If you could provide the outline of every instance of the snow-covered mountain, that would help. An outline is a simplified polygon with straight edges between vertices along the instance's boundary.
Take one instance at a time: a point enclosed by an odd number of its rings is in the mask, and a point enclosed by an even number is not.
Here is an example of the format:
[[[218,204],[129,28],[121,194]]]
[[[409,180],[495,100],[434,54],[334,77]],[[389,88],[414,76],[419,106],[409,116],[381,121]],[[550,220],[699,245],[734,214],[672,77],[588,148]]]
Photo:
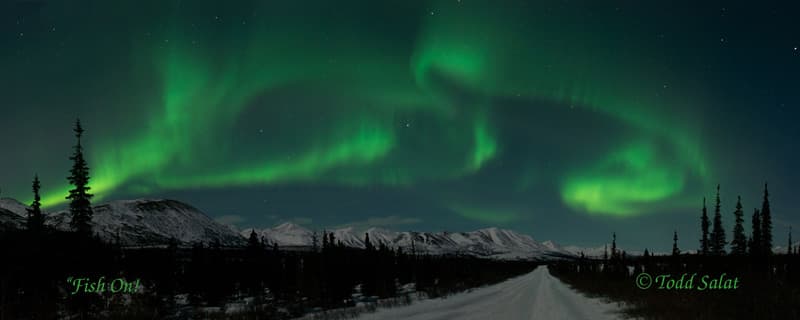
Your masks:
[[[27,215],[26,206],[14,199],[8,198],[0,198],[0,231],[24,228],[25,222],[25,218]]]
[[[93,229],[100,237],[109,241],[119,240],[121,244],[128,246],[148,246],[168,244],[172,237],[180,243],[187,244],[198,242],[209,243],[218,238],[222,245],[234,246],[243,244],[244,240],[237,232],[213,220],[199,210],[187,204],[172,200],[157,200],[142,199],[136,200],[115,201],[93,207],[94,214],[91,222]],[[24,228],[27,206],[11,198],[1,198],[0,203],[0,230]],[[60,211],[45,214],[46,224],[62,230],[68,230],[70,218],[68,211]]]
[[[93,207],[94,214],[91,222],[94,232],[98,233],[100,237],[112,241],[119,240],[123,245],[134,246],[166,245],[172,237],[180,243],[187,244],[198,242],[208,243],[218,239],[222,245],[240,245],[244,243],[244,239],[238,234],[229,228],[216,222],[196,208],[182,202],[171,200],[157,200],[142,199],[136,200],[115,201]],[[47,215],[46,224],[51,225],[59,229],[68,230],[70,218],[68,211],[61,211]]]
[[[13,212],[3,208],[0,208],[0,231],[10,230],[23,228],[25,224],[25,218]]]
[[[27,216],[27,212],[28,206],[12,198],[0,198],[0,208],[13,213],[17,214],[18,216],[25,217]]]
[[[276,243],[280,246],[311,246],[312,240],[313,232],[307,229],[295,224],[287,222],[272,228],[262,229],[257,229],[249,228],[241,231],[241,235],[246,238],[248,238],[254,229],[259,238],[270,244]]]
[[[356,231],[350,227],[325,231],[334,235],[334,241],[339,242],[348,247],[365,248],[366,235],[369,235],[370,243],[377,247],[381,244],[394,248],[402,248],[407,251],[414,250],[421,253],[440,254],[462,254],[503,259],[554,257],[561,256],[574,256],[551,241],[539,243],[529,236],[520,234],[513,231],[494,228],[482,229],[470,232],[398,232],[377,228],[371,228],[362,233]],[[261,229],[255,229],[256,234],[261,238],[270,243],[276,243],[280,246],[311,246],[314,232],[296,224],[285,223],[273,228]],[[242,230],[243,237],[248,237],[253,229]],[[322,245],[321,232],[318,236],[318,245]]]
[[[571,246],[567,246],[563,248],[567,251],[579,256],[582,252],[586,257],[593,258],[599,258],[603,257],[605,252],[609,252],[610,255],[610,246],[589,247]]]

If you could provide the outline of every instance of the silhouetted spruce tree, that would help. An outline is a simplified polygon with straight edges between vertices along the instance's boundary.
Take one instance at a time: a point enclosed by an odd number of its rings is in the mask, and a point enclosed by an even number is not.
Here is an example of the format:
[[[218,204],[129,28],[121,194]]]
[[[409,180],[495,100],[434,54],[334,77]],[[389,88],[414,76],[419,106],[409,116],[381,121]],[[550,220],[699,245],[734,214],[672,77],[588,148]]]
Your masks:
[[[762,229],[761,226],[760,213],[758,209],[754,209],[754,212],[752,218],[752,227],[750,243],[750,256],[758,256],[761,254],[762,244],[761,245],[762,238],[761,233]]]
[[[40,182],[38,176],[36,174],[32,183],[32,188],[34,195],[34,199],[30,207],[26,209],[28,214],[27,219],[27,229],[30,231],[39,231],[43,229],[44,225],[44,219],[43,215],[41,211],[41,200],[39,191],[40,189]]]
[[[618,258],[618,256],[616,244],[616,235],[614,232],[612,235],[612,243],[611,254],[611,258],[614,259]]]
[[[675,229],[673,237],[673,242],[672,253],[673,257],[677,257],[680,255],[680,251],[677,244],[678,239],[677,232]]]
[[[771,214],[769,202],[769,196],[768,191],[767,184],[765,184],[764,195],[761,212],[761,229],[762,227],[761,236],[761,243],[762,247],[761,252],[768,255],[772,253],[772,248],[773,242],[772,231]]]
[[[737,201],[736,208],[734,212],[735,220],[735,225],[733,231],[733,238],[731,244],[731,253],[734,255],[745,255],[747,252],[747,241],[743,225],[743,214],[741,202],[741,197],[739,196]]]
[[[787,254],[787,255],[791,255],[792,253],[792,228],[790,225],[789,230],[788,239]]]
[[[700,252],[702,255],[706,255],[710,252],[709,229],[710,224],[707,212],[706,203],[706,199],[704,196],[703,200],[703,204],[701,220],[701,232],[702,236],[700,240],[701,245]]]
[[[371,243],[369,238],[369,234],[367,233],[365,233],[365,249],[369,251],[372,251],[373,247]]]
[[[328,248],[329,246],[329,244],[327,234],[327,230],[323,230],[323,234],[322,232],[323,238],[322,249],[324,250]]]
[[[258,236],[255,231],[255,229],[252,229],[248,239],[248,249],[252,250],[256,250],[261,248],[261,242]]]
[[[604,247],[604,251],[603,260],[606,261],[608,260],[608,246],[607,243]]]
[[[717,194],[716,199],[715,212],[711,236],[711,253],[714,255],[724,255],[725,253],[726,238],[722,222],[720,200],[720,187],[718,184],[717,189]]]
[[[312,248],[313,252],[318,252],[319,250],[319,241],[317,231],[315,230],[312,234]]]
[[[83,156],[83,149],[81,143],[81,138],[84,131],[82,127],[79,118],[76,122],[74,130],[77,141],[74,153],[70,158],[73,162],[68,181],[75,187],[69,191],[69,195],[65,198],[71,201],[69,207],[72,219],[69,225],[76,231],[83,234],[91,235],[91,222],[93,213],[90,200],[92,195],[87,192],[91,189],[89,186],[89,168]]]
[[[650,254],[647,248],[644,251],[643,257],[644,256],[645,258],[649,258],[650,256]]]

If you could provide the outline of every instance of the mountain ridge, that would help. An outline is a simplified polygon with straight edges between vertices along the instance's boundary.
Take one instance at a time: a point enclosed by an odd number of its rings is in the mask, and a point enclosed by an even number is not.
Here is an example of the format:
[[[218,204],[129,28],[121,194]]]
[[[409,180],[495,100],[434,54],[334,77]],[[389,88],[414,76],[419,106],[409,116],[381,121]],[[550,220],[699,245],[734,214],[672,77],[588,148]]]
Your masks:
[[[222,246],[244,246],[251,231],[255,230],[258,238],[267,243],[286,248],[311,248],[315,232],[298,224],[287,222],[268,228],[249,228],[240,230],[214,220],[200,210],[186,203],[174,199],[140,199],[111,201],[94,206],[93,229],[101,238],[127,246],[161,246],[169,244],[173,239],[180,245],[190,245],[198,242],[207,244],[218,240]],[[465,232],[441,231],[437,232],[395,231],[377,227],[360,230],[350,226],[326,230],[334,235],[335,241],[352,248],[365,248],[365,234],[369,235],[371,244],[376,247],[382,244],[392,248],[401,248],[429,254],[455,254],[504,259],[533,259],[547,257],[576,257],[583,248],[570,246],[563,247],[552,241],[537,242],[533,237],[511,230],[491,227]],[[1,198],[0,203],[0,230],[24,228],[27,206],[11,198]],[[46,224],[60,230],[69,230],[69,214],[67,210],[46,213]],[[317,246],[323,246],[322,235],[317,233]]]
[[[460,254],[503,259],[527,259],[547,257],[575,256],[559,247],[555,249],[537,242],[532,237],[518,233],[514,231],[491,227],[468,232],[453,232],[443,231],[437,232],[393,231],[374,227],[358,233],[353,227],[342,227],[323,231],[334,236],[334,241],[348,247],[365,249],[365,235],[369,235],[370,242],[375,248],[382,244],[395,249],[414,250],[420,253],[441,254]],[[258,237],[269,244],[276,243],[280,246],[303,247],[312,247],[315,232],[302,226],[291,223],[284,223],[275,227],[262,229],[254,228],[248,228],[241,231],[242,237],[249,237],[254,230]],[[317,246],[322,246],[322,234],[317,234]]]

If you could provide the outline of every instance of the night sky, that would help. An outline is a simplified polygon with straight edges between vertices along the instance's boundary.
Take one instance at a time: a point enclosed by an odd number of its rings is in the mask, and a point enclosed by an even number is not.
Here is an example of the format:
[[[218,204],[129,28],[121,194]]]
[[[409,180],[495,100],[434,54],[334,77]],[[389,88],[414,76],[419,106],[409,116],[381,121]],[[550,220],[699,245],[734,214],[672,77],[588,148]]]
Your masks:
[[[775,244],[784,245],[788,226],[800,227],[797,203],[800,124],[800,8],[787,3],[750,2],[747,6],[710,1],[501,1],[454,0],[442,1],[11,1],[0,2],[0,186],[3,196],[31,202],[30,181],[37,172],[42,180],[44,204],[51,210],[64,208],[74,119],[82,119],[95,202],[134,198],[173,198],[193,204],[219,220],[242,227],[266,227],[288,220],[313,228],[352,225],[423,231],[462,231],[491,226],[507,228],[566,244],[601,245],[616,231],[622,247],[667,249],[677,228],[681,249],[697,249],[702,198],[708,196],[711,213],[716,185],[720,184],[725,227],[730,237],[736,196],[741,194],[747,217],[760,205],[764,182],[769,182],[774,219]]]

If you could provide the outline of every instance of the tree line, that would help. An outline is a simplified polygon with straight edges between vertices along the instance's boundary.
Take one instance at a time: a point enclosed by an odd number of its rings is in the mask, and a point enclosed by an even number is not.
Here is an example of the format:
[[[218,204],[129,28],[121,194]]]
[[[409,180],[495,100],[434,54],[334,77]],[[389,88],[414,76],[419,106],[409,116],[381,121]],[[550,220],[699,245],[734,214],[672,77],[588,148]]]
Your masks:
[[[734,223],[731,240],[726,237],[723,221],[718,184],[713,215],[709,217],[705,197],[700,212],[700,232],[699,247],[693,254],[680,250],[677,230],[673,231],[671,252],[662,255],[654,254],[645,248],[643,255],[630,255],[616,247],[617,233],[612,233],[610,254],[607,246],[601,258],[590,258],[582,254],[574,261],[565,261],[552,264],[549,268],[553,274],[580,291],[626,302],[623,313],[634,318],[663,319],[795,319],[800,312],[800,250],[792,244],[792,234],[789,228],[787,249],[779,252],[773,251],[773,228],[768,185],[765,183],[761,208],[754,208],[749,236],[745,233],[743,205],[739,196],[733,212]],[[677,280],[682,275],[701,277],[705,275],[716,277],[725,276],[738,278],[741,286],[735,289],[702,291],[657,289],[658,283],[642,288],[637,285],[638,276],[645,273],[654,278],[660,275],[669,275]],[[694,285],[698,287],[700,280],[696,279]]]

